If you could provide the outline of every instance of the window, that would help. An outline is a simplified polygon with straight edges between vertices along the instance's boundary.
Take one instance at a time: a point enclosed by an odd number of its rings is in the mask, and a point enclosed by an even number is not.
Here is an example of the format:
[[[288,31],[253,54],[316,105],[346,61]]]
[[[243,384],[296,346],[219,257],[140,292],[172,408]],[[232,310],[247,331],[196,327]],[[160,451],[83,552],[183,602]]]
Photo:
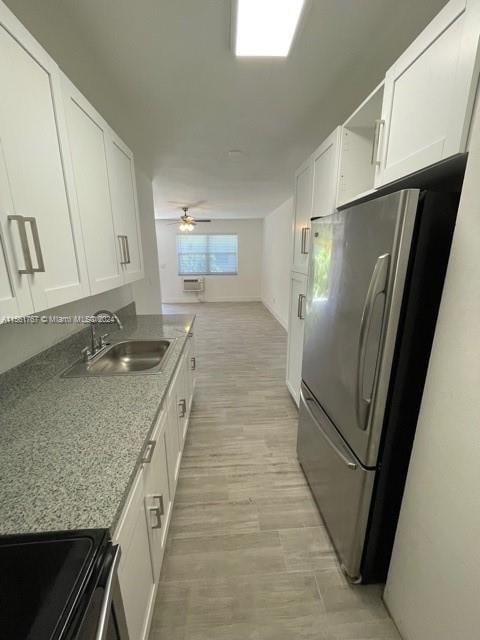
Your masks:
[[[237,235],[212,234],[208,235],[193,234],[183,235],[177,235],[177,247],[178,269],[179,275],[200,275],[237,274],[238,254],[238,242]]]

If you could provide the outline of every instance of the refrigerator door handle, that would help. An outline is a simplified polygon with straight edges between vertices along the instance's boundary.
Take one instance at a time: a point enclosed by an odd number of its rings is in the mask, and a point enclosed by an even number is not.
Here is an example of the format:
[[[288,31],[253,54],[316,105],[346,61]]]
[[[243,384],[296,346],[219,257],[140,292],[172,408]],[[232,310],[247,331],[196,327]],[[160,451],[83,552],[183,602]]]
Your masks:
[[[318,423],[318,422],[308,405],[308,401],[305,397],[302,388],[300,391],[300,397],[307,412],[312,421],[318,426],[319,430],[326,441],[337,455],[347,467],[351,470],[357,470],[357,463],[347,457],[335,444],[328,436]]]
[[[360,328],[357,362],[357,370],[355,394],[356,414],[359,429],[365,430],[367,425],[368,412],[372,399],[372,395],[365,397],[363,387],[367,350],[367,342],[375,303],[377,296],[385,292],[388,280],[388,274],[390,262],[390,254],[386,253],[381,255],[377,258],[367,293],[362,313]]]

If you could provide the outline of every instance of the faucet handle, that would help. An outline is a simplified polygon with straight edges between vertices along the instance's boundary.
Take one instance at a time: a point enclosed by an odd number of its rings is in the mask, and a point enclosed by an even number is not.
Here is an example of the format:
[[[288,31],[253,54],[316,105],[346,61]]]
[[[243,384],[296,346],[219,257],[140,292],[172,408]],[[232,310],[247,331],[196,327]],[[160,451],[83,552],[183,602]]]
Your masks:
[[[106,346],[107,345],[106,341],[107,337],[108,339],[109,333],[106,333],[102,335],[101,334],[99,347],[102,348]]]
[[[89,348],[87,347],[86,347],[81,350],[82,360],[87,363],[91,356],[91,352]]]

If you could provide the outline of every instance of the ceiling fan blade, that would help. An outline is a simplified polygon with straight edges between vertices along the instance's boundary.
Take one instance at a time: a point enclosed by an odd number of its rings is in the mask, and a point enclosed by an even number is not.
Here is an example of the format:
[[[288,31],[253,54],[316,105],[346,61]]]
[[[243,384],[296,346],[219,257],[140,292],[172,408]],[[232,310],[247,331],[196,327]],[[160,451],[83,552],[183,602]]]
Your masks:
[[[204,222],[207,223],[211,222],[211,219],[200,219],[196,218],[196,222],[200,222],[200,223]]]

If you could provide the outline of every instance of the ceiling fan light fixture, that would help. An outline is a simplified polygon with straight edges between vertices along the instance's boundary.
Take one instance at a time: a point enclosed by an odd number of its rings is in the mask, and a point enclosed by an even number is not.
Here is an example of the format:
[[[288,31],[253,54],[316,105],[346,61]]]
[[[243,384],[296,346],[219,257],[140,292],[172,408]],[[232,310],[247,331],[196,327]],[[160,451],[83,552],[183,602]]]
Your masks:
[[[287,57],[300,19],[305,0],[236,0],[235,49],[236,57]]]

